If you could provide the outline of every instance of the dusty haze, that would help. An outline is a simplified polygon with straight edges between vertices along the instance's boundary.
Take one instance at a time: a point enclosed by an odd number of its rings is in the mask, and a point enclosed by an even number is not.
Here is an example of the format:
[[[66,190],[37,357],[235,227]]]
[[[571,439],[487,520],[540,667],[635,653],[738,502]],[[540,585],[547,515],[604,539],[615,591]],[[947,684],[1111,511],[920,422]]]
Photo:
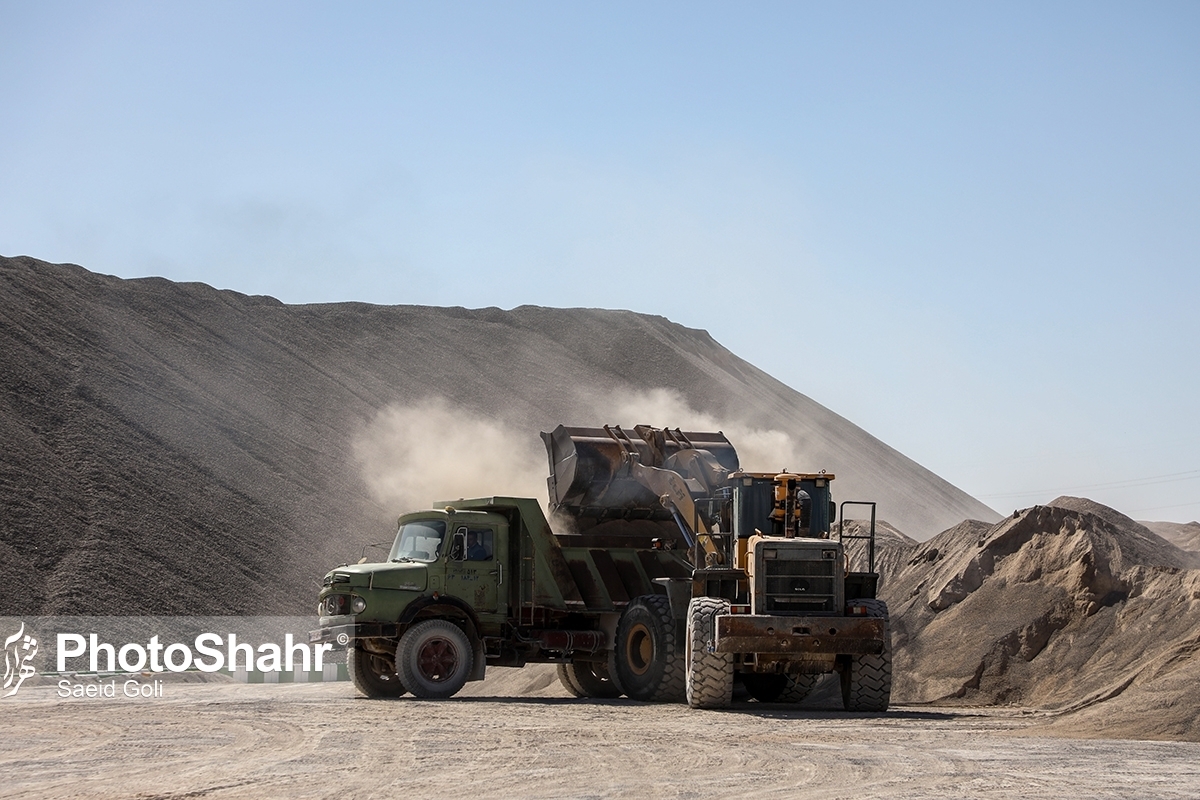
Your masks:
[[[354,439],[354,453],[361,465],[363,478],[375,499],[385,507],[406,511],[431,507],[434,502],[468,497],[501,495],[540,498],[545,505],[546,458],[537,439],[537,445],[513,425],[504,425],[452,405],[443,398],[432,398],[410,405],[391,405],[382,410]]]
[[[485,417],[444,397],[432,397],[410,404],[392,404],[381,410],[354,438],[353,450],[372,497],[385,507],[405,511],[429,507],[433,502],[466,497],[504,495],[537,498],[546,509],[547,456],[540,439],[516,422]],[[664,387],[646,391],[614,392],[579,399],[581,419],[566,423],[579,425],[620,424],[631,430],[638,423],[700,431],[722,430],[735,444],[744,469],[778,472],[795,464],[816,471],[817,465],[806,465],[797,445],[784,431],[759,429],[742,420],[721,420],[692,408],[678,392]]]

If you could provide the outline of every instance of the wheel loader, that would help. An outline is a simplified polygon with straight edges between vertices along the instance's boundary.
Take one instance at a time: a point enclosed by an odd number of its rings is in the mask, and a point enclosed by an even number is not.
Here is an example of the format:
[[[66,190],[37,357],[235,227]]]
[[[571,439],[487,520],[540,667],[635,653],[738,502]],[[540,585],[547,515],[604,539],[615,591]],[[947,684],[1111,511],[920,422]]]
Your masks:
[[[482,680],[487,667],[555,663],[564,688],[576,697],[618,698],[718,708],[731,704],[736,684],[761,702],[799,702],[824,673],[839,673],[844,707],[852,711],[885,711],[891,695],[891,647],[887,608],[876,596],[878,576],[874,569],[874,503],[868,534],[842,537],[830,491],[831,473],[746,472],[725,435],[646,426],[567,428],[541,434],[549,457],[549,522],[534,499],[495,497],[437,503],[435,509],[402,515],[387,562],[338,566],[327,574],[318,601],[319,628],[309,638],[345,647],[354,686],[369,697],[450,697],[471,680]],[[847,544],[863,552],[865,571],[853,571]]]

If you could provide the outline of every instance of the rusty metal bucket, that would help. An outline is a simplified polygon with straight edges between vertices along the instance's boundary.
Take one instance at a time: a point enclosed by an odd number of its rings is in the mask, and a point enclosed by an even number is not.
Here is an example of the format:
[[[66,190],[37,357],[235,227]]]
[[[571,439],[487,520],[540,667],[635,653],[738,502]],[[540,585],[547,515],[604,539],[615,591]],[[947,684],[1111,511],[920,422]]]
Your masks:
[[[739,465],[736,449],[721,432],[690,432],[639,425],[630,434],[618,426],[606,426],[599,428],[567,427],[560,425],[553,432],[541,434],[547,449],[550,466],[548,485],[551,508],[577,517],[644,519],[670,518],[670,512],[663,508],[658,495],[632,476],[630,464],[635,461],[641,465],[675,470],[685,478],[694,493],[702,494],[718,476],[737,470]]]

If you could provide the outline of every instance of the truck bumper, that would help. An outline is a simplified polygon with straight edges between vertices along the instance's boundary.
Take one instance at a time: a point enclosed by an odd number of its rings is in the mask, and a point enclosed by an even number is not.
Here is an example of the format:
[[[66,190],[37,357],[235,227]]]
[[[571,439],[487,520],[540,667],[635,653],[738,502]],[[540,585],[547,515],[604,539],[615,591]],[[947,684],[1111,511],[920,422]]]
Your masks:
[[[332,643],[338,648],[348,647],[353,640],[363,638],[387,638],[396,636],[396,624],[370,623],[343,623],[327,625],[309,632],[309,640],[310,644]]]
[[[817,654],[829,655],[842,654],[866,655],[882,653],[888,634],[886,621],[878,618],[852,617],[787,617],[739,614],[718,616],[716,622],[715,652],[724,653],[794,654],[798,655]]]

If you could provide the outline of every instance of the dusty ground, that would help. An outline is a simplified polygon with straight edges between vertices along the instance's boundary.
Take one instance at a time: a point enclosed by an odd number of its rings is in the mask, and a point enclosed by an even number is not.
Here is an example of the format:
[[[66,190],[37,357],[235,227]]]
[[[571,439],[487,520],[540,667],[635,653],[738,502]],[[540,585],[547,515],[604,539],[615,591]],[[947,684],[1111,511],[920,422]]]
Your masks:
[[[699,712],[683,707],[565,699],[548,686],[541,697],[464,696],[448,701],[373,701],[356,698],[349,684],[251,685],[219,683],[166,685],[161,699],[62,700],[51,685],[25,686],[17,696],[0,700],[8,735],[0,757],[0,795],[7,797],[521,797],[962,797],[1194,797],[1200,794],[1200,743],[1042,738],[1035,733],[1045,713],[1014,710],[898,708],[884,715],[860,715],[747,703],[725,712]]]

